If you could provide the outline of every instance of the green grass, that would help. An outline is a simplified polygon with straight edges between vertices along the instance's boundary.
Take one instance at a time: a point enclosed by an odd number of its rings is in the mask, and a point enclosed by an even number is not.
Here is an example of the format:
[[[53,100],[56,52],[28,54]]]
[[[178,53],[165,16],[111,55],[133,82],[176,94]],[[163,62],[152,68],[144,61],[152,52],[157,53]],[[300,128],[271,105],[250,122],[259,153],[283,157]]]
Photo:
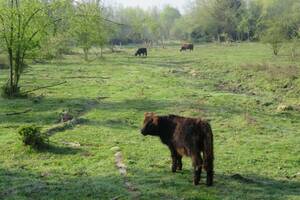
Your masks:
[[[227,45],[198,45],[193,53],[179,53],[178,48],[172,47],[165,49],[151,49],[148,58],[137,58],[132,56],[134,49],[129,48],[120,53],[112,54],[106,53],[103,60],[99,58],[89,63],[85,63],[80,55],[67,56],[63,59],[46,64],[35,64],[23,75],[21,85],[23,90],[29,90],[39,86],[49,85],[66,80],[67,84],[36,91],[29,99],[18,99],[14,100],[0,99],[0,199],[112,199],[116,196],[120,199],[134,199],[132,192],[128,191],[115,165],[114,151],[110,148],[117,146],[121,149],[128,172],[128,179],[140,194],[138,199],[300,199],[300,78],[300,59],[291,62],[285,49],[279,57],[274,57],[268,47],[259,43]],[[208,189],[204,184],[205,172],[199,187],[192,186],[192,169],[190,159],[184,158],[184,169],[182,173],[172,174],[170,168],[171,162],[168,149],[160,143],[158,138],[142,136],[139,131],[143,118],[143,112],[152,111],[161,114],[177,114],[186,116],[203,117],[211,120],[215,139],[215,185]],[[64,110],[69,110],[73,113],[81,113],[84,123],[53,135],[49,148],[39,152],[24,147],[18,138],[17,130],[20,126],[36,124],[45,130],[58,122],[60,113]],[[4,114],[28,109],[32,108],[31,112],[20,115],[8,116]],[[0,69],[0,85],[5,84],[7,71]],[[292,111],[277,111],[278,105],[287,105],[293,107]],[[80,143],[80,147],[70,147],[67,143]]]

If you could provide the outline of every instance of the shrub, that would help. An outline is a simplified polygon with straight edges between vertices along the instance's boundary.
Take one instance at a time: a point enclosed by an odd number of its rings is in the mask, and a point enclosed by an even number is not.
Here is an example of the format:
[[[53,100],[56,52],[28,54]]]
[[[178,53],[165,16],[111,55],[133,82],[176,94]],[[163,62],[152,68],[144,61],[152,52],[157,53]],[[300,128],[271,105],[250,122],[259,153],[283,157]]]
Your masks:
[[[40,148],[44,146],[45,146],[46,142],[48,142],[48,138],[45,134],[41,133],[40,128],[35,126],[28,126],[20,128],[18,132],[24,145],[39,149]]]

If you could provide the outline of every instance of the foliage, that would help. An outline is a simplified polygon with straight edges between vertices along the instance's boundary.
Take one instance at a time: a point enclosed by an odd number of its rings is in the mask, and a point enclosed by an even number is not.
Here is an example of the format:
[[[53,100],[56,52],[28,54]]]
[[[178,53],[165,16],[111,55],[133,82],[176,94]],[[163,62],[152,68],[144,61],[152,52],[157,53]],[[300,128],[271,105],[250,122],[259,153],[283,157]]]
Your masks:
[[[262,41],[268,44],[270,44],[273,50],[273,54],[277,56],[281,47],[282,47],[283,43],[284,42],[286,38],[284,36],[283,30],[278,23],[275,23],[275,25],[273,25],[267,29],[264,33],[262,37]]]
[[[181,14],[177,9],[170,6],[166,6],[161,10],[155,7],[147,11],[143,10],[139,8],[115,8],[113,16],[113,19],[123,24],[124,25],[119,27],[113,39],[114,42],[131,43],[148,43],[148,42],[161,44],[163,46],[165,45],[165,41],[172,38],[172,29],[177,21],[177,20],[181,19]],[[177,39],[175,36],[173,39]]]
[[[99,1],[90,0],[86,1],[78,2],[74,8],[74,13],[71,20],[71,33],[75,40],[77,46],[81,48],[84,53],[84,57],[87,62],[88,56],[90,49],[94,46],[103,46],[106,41],[106,32],[104,29],[104,24],[101,7]]]
[[[25,126],[21,128],[20,128],[18,132],[19,135],[21,140],[24,145],[32,147],[38,149],[42,148],[46,143],[46,142],[48,139],[46,135],[41,133],[40,128],[35,126]]]
[[[42,46],[40,50],[41,51],[39,55],[37,56],[40,57],[42,59],[48,59],[46,60],[57,58],[63,58],[61,57],[65,54],[69,54],[73,45],[68,33],[57,33],[54,35],[49,37],[43,41],[42,42]]]
[[[299,7],[300,2],[292,0],[282,1],[276,0],[271,4],[270,4],[265,8],[265,12],[263,13],[262,18],[259,24],[258,24],[261,30],[261,35],[262,41],[271,45],[273,50],[274,55],[278,55],[278,54],[283,42],[290,39],[298,37],[298,31],[300,27],[299,15],[300,9],[300,5]]]
[[[47,14],[48,10],[51,9],[50,6],[44,4],[38,0],[12,0],[8,1],[2,0],[0,3],[0,40],[3,42],[0,42],[8,55],[9,59],[9,65],[10,69],[9,78],[6,87],[7,96],[14,97],[12,96],[17,96],[20,90],[19,83],[21,75],[26,67],[25,62],[26,57],[33,57],[32,53],[34,49],[39,48],[40,42],[46,35],[47,31],[52,23],[51,22]]]
[[[72,47],[74,47],[74,39],[71,34],[71,18],[73,14],[73,0],[66,0],[62,1],[58,0],[52,0],[51,3],[56,5],[56,8],[49,11],[49,16],[52,20],[59,19],[59,21],[54,24],[53,31],[45,38],[41,42],[41,47],[40,52],[36,55],[43,59],[47,59],[60,58],[65,54],[70,53]]]

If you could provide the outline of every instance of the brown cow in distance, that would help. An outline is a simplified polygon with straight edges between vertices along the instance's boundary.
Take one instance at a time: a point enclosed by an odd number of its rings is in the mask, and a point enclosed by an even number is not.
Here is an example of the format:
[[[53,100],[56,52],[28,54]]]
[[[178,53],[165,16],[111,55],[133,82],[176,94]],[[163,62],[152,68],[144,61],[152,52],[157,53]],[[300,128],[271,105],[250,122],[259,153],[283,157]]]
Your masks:
[[[183,44],[180,50],[180,51],[184,51],[188,50],[193,51],[194,47],[194,45],[192,44]]]
[[[213,152],[213,136],[211,128],[209,123],[199,118],[187,118],[174,115],[158,116],[153,113],[145,113],[143,127],[140,132],[144,135],[159,136],[163,144],[167,145],[171,153],[172,163],[172,172],[176,172],[176,170],[182,170],[182,157],[187,156],[191,157],[194,169],[194,184],[198,186],[200,179],[201,175],[202,167],[203,166],[207,173],[206,184],[210,187],[213,183],[213,161],[214,157]],[[201,152],[204,155],[202,160]]]

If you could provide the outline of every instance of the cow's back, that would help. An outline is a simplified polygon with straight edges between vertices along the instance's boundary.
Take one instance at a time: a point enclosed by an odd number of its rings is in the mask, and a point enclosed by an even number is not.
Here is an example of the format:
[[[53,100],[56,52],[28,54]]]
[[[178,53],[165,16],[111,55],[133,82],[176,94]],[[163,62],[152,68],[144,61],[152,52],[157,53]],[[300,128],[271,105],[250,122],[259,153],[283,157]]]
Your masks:
[[[173,135],[173,142],[175,147],[176,145],[177,152],[178,150],[180,154],[184,153],[184,155],[189,156],[191,151],[196,151],[202,149],[203,144],[202,143],[203,139],[203,135],[201,129],[201,127],[199,127],[199,123],[202,123],[201,119],[193,118],[186,118],[177,116],[173,118],[173,122],[176,123],[176,128]]]

